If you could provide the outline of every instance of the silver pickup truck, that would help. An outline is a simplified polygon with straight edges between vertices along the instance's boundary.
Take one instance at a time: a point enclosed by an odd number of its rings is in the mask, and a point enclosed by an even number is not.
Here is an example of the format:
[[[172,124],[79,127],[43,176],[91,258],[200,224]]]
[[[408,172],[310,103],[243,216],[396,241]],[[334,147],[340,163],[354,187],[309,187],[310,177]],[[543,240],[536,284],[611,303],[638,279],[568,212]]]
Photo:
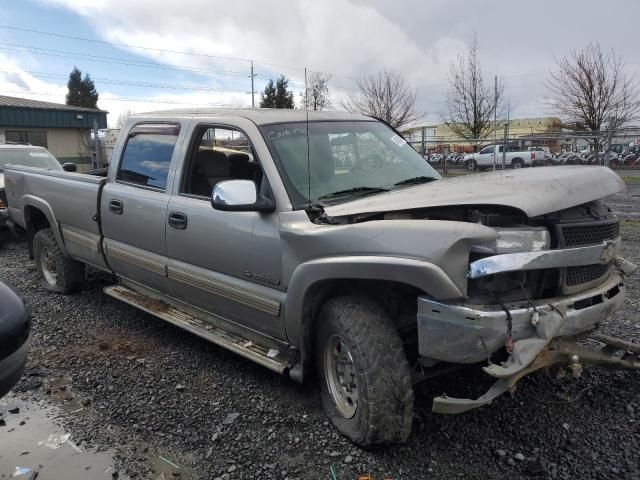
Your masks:
[[[640,362],[628,356],[638,346],[600,335],[597,340],[608,347],[600,351],[585,347],[575,339],[590,334],[624,302],[625,278],[636,267],[620,257],[620,222],[599,199],[625,188],[620,178],[608,168],[590,167],[543,168],[472,175],[444,181],[397,132],[378,120],[353,114],[251,109],[169,111],[131,117],[117,142],[109,169],[85,174],[50,171],[19,166],[6,168],[6,188],[11,219],[24,229],[43,287],[64,294],[83,287],[85,264],[114,274],[118,281],[104,292],[300,382],[317,371],[325,410],[338,430],[360,445],[407,440],[413,423],[413,385],[455,365],[486,362],[485,372],[497,380],[488,392],[476,399],[437,397],[432,410],[441,413],[457,413],[487,404],[528,373],[556,362],[567,362],[576,374],[585,362],[639,368]],[[613,346],[627,351],[625,356],[609,354]]]

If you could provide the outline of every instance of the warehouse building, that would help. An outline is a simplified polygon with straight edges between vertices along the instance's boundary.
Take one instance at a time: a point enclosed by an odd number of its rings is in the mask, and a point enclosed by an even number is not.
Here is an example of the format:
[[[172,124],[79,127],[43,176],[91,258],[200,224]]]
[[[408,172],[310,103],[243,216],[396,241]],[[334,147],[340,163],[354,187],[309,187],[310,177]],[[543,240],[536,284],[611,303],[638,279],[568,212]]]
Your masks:
[[[47,148],[61,163],[68,162],[76,163],[81,171],[90,168],[92,160],[91,132],[95,125],[100,129],[107,127],[107,111],[7,96],[0,96],[0,143],[5,142],[27,143]]]

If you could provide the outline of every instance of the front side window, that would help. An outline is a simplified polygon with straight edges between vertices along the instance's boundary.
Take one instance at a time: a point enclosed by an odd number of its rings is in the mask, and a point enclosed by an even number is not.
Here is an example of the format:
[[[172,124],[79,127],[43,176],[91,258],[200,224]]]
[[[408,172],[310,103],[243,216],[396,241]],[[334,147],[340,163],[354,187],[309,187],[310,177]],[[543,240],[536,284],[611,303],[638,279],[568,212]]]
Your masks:
[[[162,189],[166,188],[168,174],[172,157],[179,131],[179,127],[172,125],[141,125],[133,128],[130,133],[122,157],[116,178],[121,181],[138,185]]]
[[[263,176],[262,169],[254,156],[251,142],[243,132],[230,127],[212,127],[203,127],[196,131],[192,148],[183,176],[180,192],[187,194],[209,199],[216,184],[226,180],[249,180],[255,182],[257,190],[261,191]]]
[[[494,148],[496,148],[492,145],[486,147],[481,150],[480,154],[493,154],[494,152]]]

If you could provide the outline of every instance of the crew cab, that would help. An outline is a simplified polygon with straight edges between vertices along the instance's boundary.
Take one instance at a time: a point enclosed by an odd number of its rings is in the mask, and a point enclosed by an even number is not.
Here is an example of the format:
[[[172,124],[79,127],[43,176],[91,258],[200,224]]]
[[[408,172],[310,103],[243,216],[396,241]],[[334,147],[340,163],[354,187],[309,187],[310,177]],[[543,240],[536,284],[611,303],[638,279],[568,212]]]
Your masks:
[[[64,294],[83,288],[85,264],[114,274],[118,283],[105,288],[105,293],[301,382],[317,370],[323,404],[335,427],[359,445],[405,441],[412,430],[414,386],[444,365],[488,362],[485,370],[497,383],[480,399],[435,398],[433,410],[440,413],[457,413],[488,404],[527,373],[554,362],[596,362],[638,368],[636,360],[586,354],[573,338],[589,333],[623,304],[626,277],[635,267],[620,256],[620,223],[601,199],[624,188],[621,178],[605,167],[562,167],[479,174],[444,180],[397,132],[379,120],[350,113],[255,109],[234,110],[180,110],[132,116],[119,137],[108,170],[84,174],[11,166],[5,172],[10,215],[25,231],[43,288]]]
[[[502,168],[504,162],[504,167],[510,167],[515,169],[527,166],[532,166],[536,163],[544,160],[544,152],[540,152],[536,150],[523,150],[518,146],[507,144],[506,147],[502,144],[484,146],[479,152],[465,155],[464,160],[465,165],[471,172],[480,169],[486,169],[493,166],[495,161],[496,168]]]

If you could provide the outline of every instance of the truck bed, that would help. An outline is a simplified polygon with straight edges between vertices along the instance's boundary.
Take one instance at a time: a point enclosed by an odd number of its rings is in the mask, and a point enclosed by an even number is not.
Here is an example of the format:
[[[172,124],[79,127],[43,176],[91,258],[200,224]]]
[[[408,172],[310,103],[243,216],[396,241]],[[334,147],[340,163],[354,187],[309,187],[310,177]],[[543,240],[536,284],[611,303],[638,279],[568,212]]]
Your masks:
[[[101,268],[106,267],[98,246],[101,236],[99,223],[97,219],[99,194],[106,178],[92,174],[75,173],[60,171],[50,171],[32,167],[12,166],[5,170],[5,182],[11,219],[23,228],[27,229],[30,215],[45,215],[55,235],[60,237],[71,257]]]

